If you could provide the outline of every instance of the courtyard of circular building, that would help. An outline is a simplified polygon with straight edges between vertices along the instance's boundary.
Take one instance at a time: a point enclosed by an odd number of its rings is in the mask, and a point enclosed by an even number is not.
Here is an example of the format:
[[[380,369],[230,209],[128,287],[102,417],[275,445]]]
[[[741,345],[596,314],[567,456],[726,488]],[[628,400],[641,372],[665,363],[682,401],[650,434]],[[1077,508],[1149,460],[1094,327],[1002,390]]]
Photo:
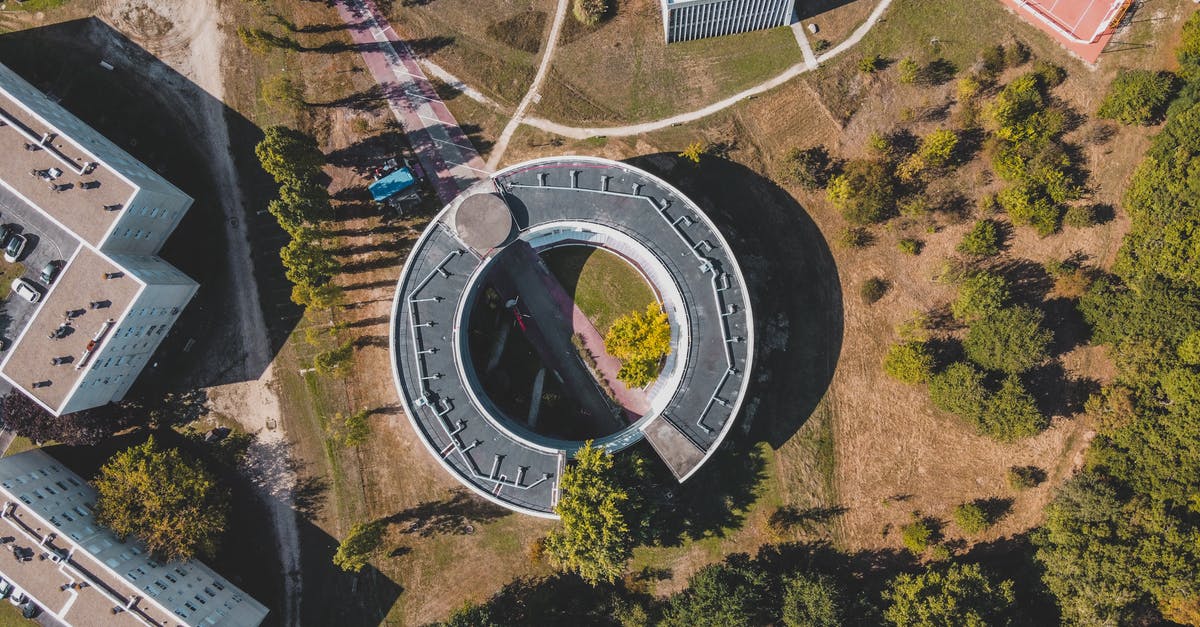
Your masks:
[[[526,162],[501,170],[463,192],[434,218],[414,247],[400,277],[392,313],[391,348],[393,375],[407,416],[429,452],[460,481],[485,498],[521,513],[554,518],[559,478],[574,452],[587,441],[615,453],[645,438],[681,483],[707,462],[731,428],[744,397],[753,360],[753,317],[742,273],[723,235],[697,205],[661,179],[627,164],[589,157],[555,157]]]

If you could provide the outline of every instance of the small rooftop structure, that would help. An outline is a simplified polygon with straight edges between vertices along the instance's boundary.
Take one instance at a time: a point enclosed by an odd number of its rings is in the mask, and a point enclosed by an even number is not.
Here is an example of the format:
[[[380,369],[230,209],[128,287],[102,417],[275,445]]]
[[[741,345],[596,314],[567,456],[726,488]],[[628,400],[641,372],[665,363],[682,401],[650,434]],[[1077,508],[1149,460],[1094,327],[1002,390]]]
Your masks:
[[[122,540],[96,521],[93,514],[97,496],[95,489],[40,448],[0,459],[0,573],[0,577],[16,586],[15,595],[26,594],[49,615],[68,626],[200,626],[255,627],[269,614],[267,608],[201,562],[194,560],[166,563],[157,561],[139,539]]]
[[[477,193],[464,197],[453,212],[452,225],[455,232],[462,241],[477,251],[483,253],[502,245],[508,241],[512,234],[514,223],[513,217],[504,199],[495,193]]]
[[[374,202],[383,202],[414,185],[416,179],[408,168],[402,167],[379,179],[368,186]]]

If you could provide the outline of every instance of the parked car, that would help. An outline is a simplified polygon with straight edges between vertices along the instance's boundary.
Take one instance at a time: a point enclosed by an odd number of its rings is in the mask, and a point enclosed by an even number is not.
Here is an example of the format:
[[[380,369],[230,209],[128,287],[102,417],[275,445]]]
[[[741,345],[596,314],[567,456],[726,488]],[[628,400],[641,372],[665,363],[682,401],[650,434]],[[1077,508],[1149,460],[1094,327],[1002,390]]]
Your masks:
[[[16,262],[24,254],[28,241],[24,235],[18,234],[14,234],[4,248],[4,259],[8,262]]]
[[[41,299],[42,294],[33,283],[23,278],[17,278],[12,281],[11,288],[17,295],[31,303],[36,303]]]
[[[0,225],[0,247],[6,246],[11,238],[16,234],[15,225],[11,224]]]
[[[41,281],[48,286],[54,282],[61,271],[64,262],[57,260],[51,260],[42,269],[40,275]]]

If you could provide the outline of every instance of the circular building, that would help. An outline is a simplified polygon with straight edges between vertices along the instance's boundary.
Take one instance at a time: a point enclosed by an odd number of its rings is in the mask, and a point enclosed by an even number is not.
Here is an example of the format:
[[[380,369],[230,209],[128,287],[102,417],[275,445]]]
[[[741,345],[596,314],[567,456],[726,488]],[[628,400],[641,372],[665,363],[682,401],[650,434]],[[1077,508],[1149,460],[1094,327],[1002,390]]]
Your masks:
[[[504,169],[465,191],[434,219],[412,249],[401,275],[393,307],[391,350],[394,379],[409,420],[431,454],[460,481],[489,500],[527,514],[554,518],[559,479],[570,456],[588,440],[615,453],[645,438],[682,483],[711,457],[731,427],[744,398],[753,359],[753,318],[743,276],[729,246],[710,219],[693,202],[661,179],[624,163],[588,157],[557,157],[530,161]],[[628,387],[623,364],[605,351],[606,309],[611,303],[662,317],[669,323],[669,349],[652,364],[653,374]]]

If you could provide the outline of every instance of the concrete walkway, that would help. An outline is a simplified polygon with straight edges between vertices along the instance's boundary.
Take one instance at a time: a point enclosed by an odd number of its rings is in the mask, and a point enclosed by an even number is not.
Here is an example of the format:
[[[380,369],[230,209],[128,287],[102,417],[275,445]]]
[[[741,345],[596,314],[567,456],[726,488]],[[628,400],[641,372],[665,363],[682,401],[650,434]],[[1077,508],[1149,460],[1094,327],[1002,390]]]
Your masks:
[[[845,52],[857,44],[881,18],[883,14],[891,4],[893,0],[880,0],[867,19],[847,39],[813,59],[808,58],[809,51],[804,51],[804,33],[797,33],[797,39],[806,59],[790,67],[780,74],[759,84],[700,109],[658,120],[631,125],[608,127],[575,127],[536,117],[521,117],[520,123],[569,138],[580,139],[602,136],[615,137],[636,135],[655,131],[679,124],[689,123],[722,111],[749,97],[769,91],[806,72],[816,69],[821,64]],[[483,104],[496,108],[496,103],[484,97],[475,90],[463,91],[463,93]],[[451,74],[427,59],[422,59],[422,65],[436,69],[437,75],[454,78]],[[461,80],[453,79],[461,84]]]
[[[372,0],[342,0],[336,3],[339,14],[348,26],[352,42],[359,47],[366,66],[383,90],[385,98],[394,115],[404,128],[426,178],[434,187],[442,201],[447,203],[464,190],[488,174],[487,167],[419,66],[416,55],[399,37]]]
[[[551,65],[553,54],[556,48],[562,26],[570,4],[570,0],[559,0],[557,6],[553,23],[545,45],[540,64],[533,80],[524,97],[519,104],[516,111],[503,130],[491,152],[488,162],[489,169],[495,170],[506,150],[508,144],[516,130],[522,122],[529,106],[535,101],[540,99],[539,90]]]

